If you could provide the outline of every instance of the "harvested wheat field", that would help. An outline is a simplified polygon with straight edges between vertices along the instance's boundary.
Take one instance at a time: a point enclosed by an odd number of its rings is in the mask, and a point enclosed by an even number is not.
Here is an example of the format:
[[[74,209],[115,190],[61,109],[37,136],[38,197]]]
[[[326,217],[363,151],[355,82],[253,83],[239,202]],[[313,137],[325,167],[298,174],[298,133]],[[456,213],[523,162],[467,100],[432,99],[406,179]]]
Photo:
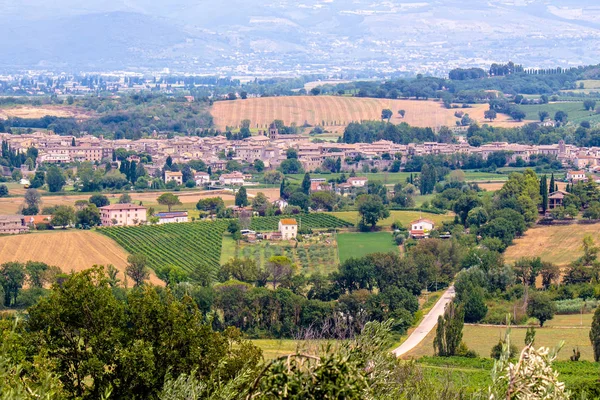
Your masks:
[[[513,245],[506,250],[505,259],[508,262],[513,262],[522,257],[541,257],[542,260],[554,263],[563,266],[568,264],[580,257],[583,253],[582,248],[582,241],[585,235],[591,235],[599,244],[600,224],[596,224],[582,225],[540,226],[529,229],[522,238],[516,239]]]
[[[286,96],[282,97],[270,97],[241,100],[215,102],[211,109],[215,124],[220,129],[239,126],[242,120],[247,119],[251,120],[251,128],[265,129],[275,119],[283,120],[286,125],[295,123],[300,126],[307,122],[311,125],[320,125],[324,122],[328,130],[332,127],[343,127],[352,122],[359,122],[363,120],[380,120],[382,109],[389,109],[393,111],[394,115],[391,121],[395,123],[405,122],[412,126],[427,127],[455,126],[458,119],[454,116],[456,109],[446,109],[439,101],[401,100],[331,96]],[[488,108],[488,104],[480,104],[468,109],[459,109],[481,123],[485,123],[484,113]],[[492,124],[496,126],[518,126],[519,123],[511,121],[509,117],[498,113],[498,117]],[[406,110],[404,119],[398,113],[399,110]]]
[[[71,117],[81,119],[90,118],[93,113],[83,109],[72,106],[59,106],[45,105],[40,107],[30,106],[13,106],[0,108],[0,119],[6,119],[11,117],[26,118],[41,118],[46,116],[65,117],[63,118]]]
[[[112,264],[121,272],[119,278],[123,280],[123,273],[127,264],[128,253],[115,242],[107,237],[93,231],[69,230],[64,231],[43,232],[0,237],[0,263],[12,261],[39,261],[59,267],[66,273],[73,271],[77,272],[88,269],[94,265],[105,265]],[[150,281],[155,284],[163,284],[152,271]]]
[[[196,203],[201,199],[209,197],[220,197],[226,202],[235,200],[235,196],[229,192],[221,191],[187,191],[183,192],[175,192],[183,204],[192,204],[193,209]],[[86,194],[58,195],[56,196],[42,196],[42,208],[47,206],[64,205],[73,206],[77,200],[88,200],[92,194],[88,193]],[[24,201],[24,190],[23,194],[19,193],[20,197],[0,198],[0,214],[17,214]],[[165,192],[143,192],[141,193],[131,193],[132,201],[136,203],[140,202],[149,207],[158,207],[157,198]],[[114,204],[122,194],[116,194],[112,194],[104,193]]]

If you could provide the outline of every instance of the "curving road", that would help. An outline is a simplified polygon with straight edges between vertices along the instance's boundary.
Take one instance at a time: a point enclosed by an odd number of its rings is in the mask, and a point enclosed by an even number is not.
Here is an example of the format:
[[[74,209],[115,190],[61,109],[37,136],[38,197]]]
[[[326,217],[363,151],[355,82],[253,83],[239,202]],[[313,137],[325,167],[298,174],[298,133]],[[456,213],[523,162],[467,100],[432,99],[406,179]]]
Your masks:
[[[444,293],[419,325],[403,343],[397,348],[392,351],[395,356],[399,357],[407,353],[417,346],[433,329],[436,325],[439,316],[443,315],[447,304],[455,298],[455,293],[454,286],[450,286]]]

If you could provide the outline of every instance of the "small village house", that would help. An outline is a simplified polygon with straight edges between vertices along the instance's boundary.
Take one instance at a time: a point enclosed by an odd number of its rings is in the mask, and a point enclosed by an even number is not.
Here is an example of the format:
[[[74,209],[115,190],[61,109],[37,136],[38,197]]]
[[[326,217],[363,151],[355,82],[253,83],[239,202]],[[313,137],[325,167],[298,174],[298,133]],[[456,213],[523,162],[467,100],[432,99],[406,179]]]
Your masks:
[[[410,223],[410,229],[409,233],[411,238],[417,239],[428,238],[431,231],[436,227],[433,221],[426,219],[421,218],[417,220]]]
[[[164,176],[164,182],[167,183],[171,181],[174,181],[179,185],[183,184],[183,177],[182,172],[178,171],[165,171]]]
[[[368,181],[368,178],[364,177],[351,177],[347,179],[346,183],[350,184],[351,186],[356,188],[361,187],[365,187]]]
[[[188,211],[172,211],[170,212],[159,212],[154,215],[159,218],[158,224],[173,223],[181,223],[188,222]]]
[[[146,223],[147,219],[147,211],[146,207],[132,204],[112,204],[110,205],[99,208],[101,216],[101,222],[103,226],[128,226]]]
[[[235,172],[227,174],[222,174],[219,178],[219,180],[220,184],[225,185],[243,185],[244,183],[244,175],[240,172]]]
[[[0,215],[0,234],[18,234],[23,233],[29,231],[29,228],[26,222],[26,217],[22,215]]]
[[[566,178],[568,182],[575,183],[580,181],[584,181],[587,179],[586,174],[586,172],[582,170],[579,170],[575,171],[568,171],[566,175]]]
[[[296,239],[298,231],[298,224],[296,219],[281,219],[279,222],[279,232],[283,240],[289,240]]]
[[[210,181],[210,176],[208,173],[199,171],[194,173],[194,179],[197,186],[202,186],[209,183]]]

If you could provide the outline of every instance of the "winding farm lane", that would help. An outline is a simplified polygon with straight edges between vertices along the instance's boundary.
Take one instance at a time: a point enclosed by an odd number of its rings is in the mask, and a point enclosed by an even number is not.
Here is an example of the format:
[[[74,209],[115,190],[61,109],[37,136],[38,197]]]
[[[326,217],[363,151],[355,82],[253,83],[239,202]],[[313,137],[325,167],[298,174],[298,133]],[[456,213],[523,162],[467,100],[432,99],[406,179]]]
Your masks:
[[[431,331],[436,325],[439,316],[443,315],[447,304],[455,298],[455,293],[454,286],[450,286],[441,297],[419,325],[403,343],[397,348],[392,351],[395,356],[399,357],[407,353],[417,346]]]

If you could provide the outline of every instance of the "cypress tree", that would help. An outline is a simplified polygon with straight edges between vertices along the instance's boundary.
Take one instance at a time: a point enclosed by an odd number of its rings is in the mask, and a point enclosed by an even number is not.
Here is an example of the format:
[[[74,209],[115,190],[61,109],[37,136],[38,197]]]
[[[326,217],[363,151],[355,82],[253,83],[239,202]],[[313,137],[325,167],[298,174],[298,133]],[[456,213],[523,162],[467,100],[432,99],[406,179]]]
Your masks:
[[[311,182],[310,174],[307,171],[304,176],[301,187],[304,194],[308,195],[310,194]]]
[[[553,172],[551,175],[550,184],[550,192],[552,192],[556,191],[556,187],[555,180]]]
[[[281,182],[280,187],[280,198],[284,198],[285,188],[285,177],[284,177]]]
[[[594,359],[597,363],[600,361],[600,307],[595,310],[592,325],[589,335],[593,350],[594,354]]]
[[[542,178],[540,186],[541,186],[540,191],[541,189],[542,203],[542,210],[545,214],[548,208],[548,195],[547,178],[545,174]]]

